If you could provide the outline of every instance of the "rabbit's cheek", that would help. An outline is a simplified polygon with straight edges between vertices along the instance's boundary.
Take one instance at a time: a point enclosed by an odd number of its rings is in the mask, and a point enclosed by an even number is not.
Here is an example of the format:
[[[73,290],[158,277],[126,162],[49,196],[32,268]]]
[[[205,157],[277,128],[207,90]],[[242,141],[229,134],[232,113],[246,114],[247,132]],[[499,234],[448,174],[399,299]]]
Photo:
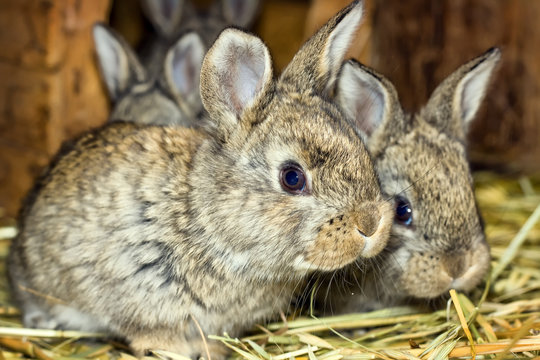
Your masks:
[[[417,253],[413,254],[405,266],[405,270],[401,278],[401,283],[407,294],[413,296],[421,298],[432,298],[445,294],[449,289],[453,288],[457,290],[468,291],[475,287],[481,280],[488,270],[490,261],[489,248],[485,242],[481,242],[474,250],[465,250],[443,254],[429,253]]]
[[[359,257],[368,257],[376,255],[383,249],[387,242],[392,223],[391,208],[387,202],[380,203],[374,202],[363,204],[354,211],[334,217],[320,227],[313,245],[307,250],[304,257],[307,262],[312,264],[321,270],[334,270],[342,267],[354,261]]]
[[[453,279],[443,268],[441,261],[439,256],[421,253],[419,254],[413,254],[407,264],[404,272],[400,280],[403,288],[408,295],[420,298],[430,298],[438,296],[445,292],[449,287]]]
[[[307,262],[313,265],[318,269],[328,271],[337,269],[346,265],[357,259],[360,255],[365,246],[365,237],[358,233],[350,220],[343,215],[339,215],[324,224],[320,229],[315,240],[310,248],[308,248],[304,257]]]

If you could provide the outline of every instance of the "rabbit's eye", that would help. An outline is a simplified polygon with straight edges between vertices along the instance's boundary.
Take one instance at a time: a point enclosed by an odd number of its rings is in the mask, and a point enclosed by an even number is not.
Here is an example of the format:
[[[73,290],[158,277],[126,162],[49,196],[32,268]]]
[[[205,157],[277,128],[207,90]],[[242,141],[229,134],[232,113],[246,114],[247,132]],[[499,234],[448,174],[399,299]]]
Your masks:
[[[412,221],[412,209],[410,204],[408,200],[403,198],[398,198],[396,202],[396,211],[395,218],[397,222],[407,226],[411,225]]]
[[[282,168],[280,172],[280,183],[283,189],[289,193],[298,194],[302,193],[306,191],[306,178],[304,172],[300,166],[296,164],[285,164]]]

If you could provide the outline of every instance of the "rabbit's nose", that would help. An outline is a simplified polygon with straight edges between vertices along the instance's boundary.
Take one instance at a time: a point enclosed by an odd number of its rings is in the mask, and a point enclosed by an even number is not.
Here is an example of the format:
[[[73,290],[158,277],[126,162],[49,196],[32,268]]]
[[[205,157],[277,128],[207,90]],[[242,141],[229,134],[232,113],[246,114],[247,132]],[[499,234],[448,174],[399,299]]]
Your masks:
[[[453,253],[455,254],[450,254],[444,257],[442,261],[443,268],[449,276],[453,279],[457,279],[470,267],[468,259],[469,258],[462,253]]]
[[[447,267],[448,274],[452,276],[453,280],[451,286],[452,287],[458,290],[468,291],[478,284],[487,272],[488,272],[490,264],[490,255],[489,248],[485,242],[483,242],[476,247],[473,251],[462,255],[459,259],[454,259],[454,265]],[[456,265],[456,260],[458,260]]]
[[[357,235],[364,241],[364,247],[361,253],[361,256],[366,257],[371,257],[377,255],[383,250],[387,243],[389,236],[393,218],[393,213],[391,205],[386,202],[371,202],[362,204],[357,210],[354,221],[356,228]]]

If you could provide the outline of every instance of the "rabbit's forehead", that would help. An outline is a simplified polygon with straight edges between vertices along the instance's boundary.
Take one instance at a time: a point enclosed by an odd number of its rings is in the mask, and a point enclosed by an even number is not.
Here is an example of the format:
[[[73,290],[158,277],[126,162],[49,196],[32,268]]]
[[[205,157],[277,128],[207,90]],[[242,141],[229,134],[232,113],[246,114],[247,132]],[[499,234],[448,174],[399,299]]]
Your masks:
[[[433,238],[462,237],[471,237],[481,230],[474,194],[472,179],[465,155],[465,150],[460,144],[440,141],[442,139],[424,138],[416,136],[414,140],[397,146],[389,147],[377,163],[377,167],[381,180],[383,192],[389,195],[401,195],[405,197],[411,202],[414,220],[418,230]]]
[[[279,119],[278,124],[269,124],[271,130],[266,138],[270,145],[267,149],[296,158],[309,168],[317,168],[327,165],[347,162],[352,167],[367,167],[372,168],[372,164],[365,146],[352,130],[347,128],[347,124],[340,126],[337,122],[333,123],[315,113],[305,113],[301,120],[295,117],[285,115]]]

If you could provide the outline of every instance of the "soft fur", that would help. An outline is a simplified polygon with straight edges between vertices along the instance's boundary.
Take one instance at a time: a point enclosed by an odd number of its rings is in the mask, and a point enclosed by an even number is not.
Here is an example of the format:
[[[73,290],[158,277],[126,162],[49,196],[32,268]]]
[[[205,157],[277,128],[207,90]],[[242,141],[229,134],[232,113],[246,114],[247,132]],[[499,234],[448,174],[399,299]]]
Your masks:
[[[11,246],[8,265],[12,289],[23,312],[25,326],[105,331],[125,339],[139,356],[149,349],[165,349],[195,358],[206,353],[196,323],[206,335],[224,333],[238,337],[242,331],[286,308],[295,288],[314,270],[333,271],[363,257],[375,257],[386,245],[393,217],[391,204],[383,200],[377,178],[366,148],[337,106],[324,96],[335,84],[335,77],[351,37],[361,19],[362,3],[354,2],[329,21],[298,53],[279,81],[274,80],[269,51],[259,38],[235,29],[225,30],[207,54],[202,65],[201,94],[211,125],[205,130],[180,127],[165,127],[116,122],[83,136],[53,162],[28,199],[20,220],[20,233]],[[292,161],[305,169],[307,190],[299,195],[283,191],[279,178],[281,168]],[[220,359],[226,352],[221,343],[208,340],[212,359]]]
[[[400,198],[409,200],[412,211],[412,223],[408,226],[395,220],[387,248],[377,257],[369,261],[360,261],[354,266],[319,281],[318,296],[329,312],[346,312],[366,310],[403,303],[413,298],[427,300],[446,295],[451,288],[463,291],[471,290],[482,280],[490,265],[489,249],[474,196],[473,182],[467,159],[466,132],[484,97],[490,77],[500,58],[499,49],[494,49],[462,66],[445,80],[434,92],[424,109],[414,116],[403,113],[394,88],[390,82],[372,70],[354,61],[344,64],[339,81],[337,99],[356,127],[360,136],[365,139],[374,160],[384,194],[397,203]]]

